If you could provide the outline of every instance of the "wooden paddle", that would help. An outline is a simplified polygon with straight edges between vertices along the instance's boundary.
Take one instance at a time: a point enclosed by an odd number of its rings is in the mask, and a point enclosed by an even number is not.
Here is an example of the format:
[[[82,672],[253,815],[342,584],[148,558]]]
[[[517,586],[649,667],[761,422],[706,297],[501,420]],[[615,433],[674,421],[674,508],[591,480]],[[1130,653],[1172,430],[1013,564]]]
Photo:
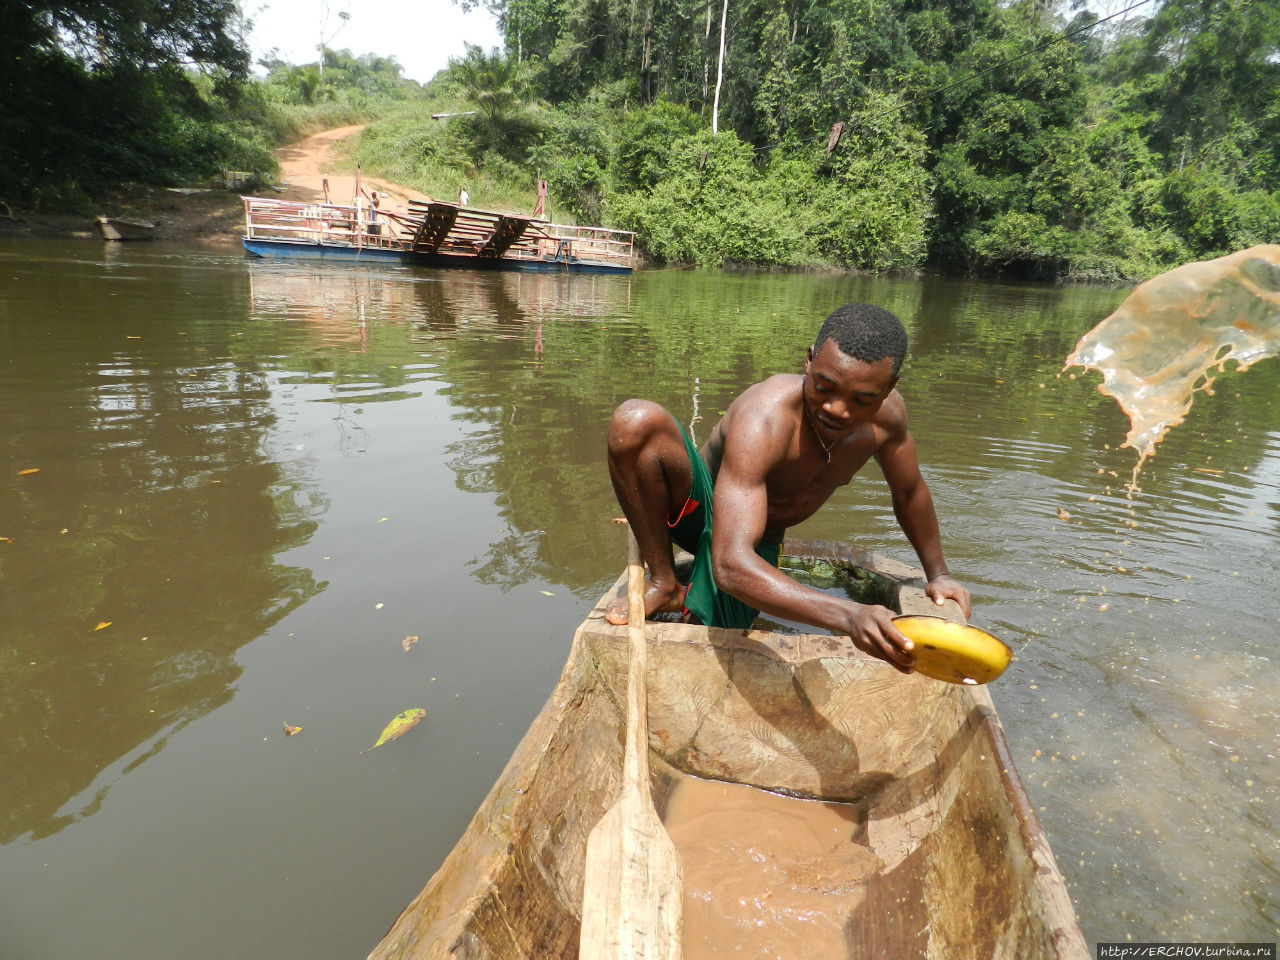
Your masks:
[[[579,957],[583,960],[620,960],[639,957],[648,960],[677,960],[681,957],[682,873],[677,852],[652,804],[648,761],[647,684],[647,644],[645,635],[644,570],[635,537],[629,536],[628,603],[629,670],[627,693],[627,727],[620,796],[589,834],[586,850],[583,909]]]

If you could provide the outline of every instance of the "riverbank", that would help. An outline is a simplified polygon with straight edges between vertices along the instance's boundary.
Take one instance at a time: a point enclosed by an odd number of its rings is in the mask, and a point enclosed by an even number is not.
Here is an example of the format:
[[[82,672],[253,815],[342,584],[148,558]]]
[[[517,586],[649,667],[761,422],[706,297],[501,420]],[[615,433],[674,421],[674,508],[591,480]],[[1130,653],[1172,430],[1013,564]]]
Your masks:
[[[91,213],[50,213],[0,208],[0,236],[57,236],[101,240],[96,216],[140,218],[157,224],[156,238],[215,246],[238,246],[243,233],[243,208],[239,192],[210,186],[171,188],[124,183],[100,202]],[[275,153],[279,166],[279,183],[263,192],[282,199],[308,201],[323,199],[326,179],[334,202],[349,202],[355,191],[355,171],[348,147],[363,128],[360,124],[323,131],[278,149]],[[391,207],[407,207],[409,200],[423,198],[417,191],[377,178],[364,176],[364,187],[387,194]]]
[[[97,240],[103,240],[95,219],[99,215],[140,218],[157,224],[156,238],[167,240],[176,240],[217,246],[237,244],[242,233],[243,209],[238,193],[212,188],[191,188],[178,191],[168,188],[129,184],[121,186],[99,204],[95,213],[48,213],[37,211],[0,209],[0,236],[59,236]]]

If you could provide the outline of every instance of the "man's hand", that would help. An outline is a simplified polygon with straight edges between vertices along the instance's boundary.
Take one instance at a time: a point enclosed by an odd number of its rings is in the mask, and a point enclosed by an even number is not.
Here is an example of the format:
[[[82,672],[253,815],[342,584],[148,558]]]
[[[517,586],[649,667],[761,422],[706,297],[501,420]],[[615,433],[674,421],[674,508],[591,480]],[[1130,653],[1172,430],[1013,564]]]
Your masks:
[[[871,655],[887,662],[903,673],[910,673],[914,671],[913,643],[896,629],[892,621],[894,613],[887,608],[879,605],[868,605],[856,604],[849,634],[855,646]]]
[[[966,619],[970,616],[971,607],[969,593],[965,587],[947,575],[941,575],[929,580],[925,588],[925,593],[937,604],[941,606],[946,599],[952,599],[958,603]]]

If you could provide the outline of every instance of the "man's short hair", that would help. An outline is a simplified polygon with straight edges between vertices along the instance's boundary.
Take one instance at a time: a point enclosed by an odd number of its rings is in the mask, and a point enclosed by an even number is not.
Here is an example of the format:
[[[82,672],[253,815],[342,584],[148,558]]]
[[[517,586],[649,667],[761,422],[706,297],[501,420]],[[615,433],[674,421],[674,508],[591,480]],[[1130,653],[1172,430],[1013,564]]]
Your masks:
[[[846,355],[867,363],[875,363],[887,357],[891,358],[893,376],[898,375],[906,354],[908,344],[906,332],[898,318],[886,309],[872,304],[854,303],[840,307],[828,316],[819,331],[812,350],[816,356],[827,340],[834,340],[838,348]]]

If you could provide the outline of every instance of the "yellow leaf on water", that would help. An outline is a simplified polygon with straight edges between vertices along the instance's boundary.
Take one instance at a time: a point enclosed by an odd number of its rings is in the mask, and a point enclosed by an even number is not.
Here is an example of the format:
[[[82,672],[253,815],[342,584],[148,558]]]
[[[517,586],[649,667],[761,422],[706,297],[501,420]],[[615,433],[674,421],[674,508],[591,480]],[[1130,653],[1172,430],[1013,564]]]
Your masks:
[[[419,641],[419,637],[416,635],[409,635],[411,636],[406,636],[402,642],[403,648],[407,653],[411,647]]]
[[[292,736],[300,732],[304,729],[302,726],[292,726],[285,722],[283,724],[284,733],[288,736]]]
[[[94,631],[98,631],[103,629],[111,625],[113,621],[101,621],[94,627]]]
[[[12,538],[5,536],[0,536],[0,543],[6,543],[11,544],[15,542]]]
[[[539,590],[542,595],[550,597],[554,597],[555,595],[554,593],[546,590]]]
[[[18,471],[18,476],[23,476],[32,475],[40,472],[40,468],[27,468]]]
[[[414,727],[425,717],[426,711],[422,708],[412,708],[404,711],[397,715],[384,729],[376,742],[370,749],[374,749],[386,743],[397,739]]]

